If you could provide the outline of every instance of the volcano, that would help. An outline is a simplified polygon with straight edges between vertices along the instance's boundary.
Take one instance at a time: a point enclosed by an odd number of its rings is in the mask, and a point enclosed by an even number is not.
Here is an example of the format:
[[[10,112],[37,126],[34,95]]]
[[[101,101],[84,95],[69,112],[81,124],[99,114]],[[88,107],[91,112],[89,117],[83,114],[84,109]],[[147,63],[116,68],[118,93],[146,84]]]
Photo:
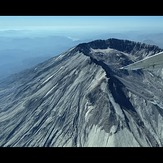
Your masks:
[[[162,52],[163,50],[154,45],[148,45],[143,43],[126,40],[121,40],[112,38],[105,40],[97,40],[87,43],[80,44],[57,56],[37,65],[32,68],[11,76],[1,81],[0,86],[0,146],[3,147],[163,147],[163,68],[145,70],[147,69],[122,69],[122,68],[156,54]]]

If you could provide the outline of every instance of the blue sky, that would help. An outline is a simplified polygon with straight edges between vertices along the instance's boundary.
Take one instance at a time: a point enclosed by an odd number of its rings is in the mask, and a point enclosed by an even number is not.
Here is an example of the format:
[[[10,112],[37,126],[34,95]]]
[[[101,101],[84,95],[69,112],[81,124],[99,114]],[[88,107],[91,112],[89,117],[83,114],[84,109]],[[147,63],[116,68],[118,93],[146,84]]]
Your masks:
[[[71,30],[87,30],[92,30],[97,31],[95,30],[115,31],[125,31],[130,30],[128,31],[137,30],[162,30],[163,28],[163,16],[0,16],[0,30],[13,30],[17,29],[22,30]]]

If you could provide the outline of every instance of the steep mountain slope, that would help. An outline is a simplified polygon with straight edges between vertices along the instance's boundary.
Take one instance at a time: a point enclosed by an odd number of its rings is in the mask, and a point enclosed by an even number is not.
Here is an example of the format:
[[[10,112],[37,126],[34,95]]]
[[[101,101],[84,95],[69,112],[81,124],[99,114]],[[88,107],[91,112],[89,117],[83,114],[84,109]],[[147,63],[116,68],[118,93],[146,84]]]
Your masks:
[[[115,147],[150,146],[154,147],[159,146],[163,146],[163,104],[162,100],[163,96],[163,79],[155,73],[145,70],[135,70],[135,71],[120,69],[122,67],[139,60],[163,51],[156,46],[147,45],[125,40],[110,39],[106,40],[98,40],[88,43],[81,44],[54,58],[40,64],[33,68],[18,74],[1,83],[0,92],[0,146],[53,146],[57,147],[68,146],[83,147],[100,146],[98,147],[107,146]]]
[[[138,70],[139,69],[152,69],[150,70],[158,69],[163,67],[162,64],[163,66],[163,52],[159,52],[161,53],[158,53],[154,55],[149,57],[145,57],[145,58],[141,60],[128,65],[121,68],[122,69]]]

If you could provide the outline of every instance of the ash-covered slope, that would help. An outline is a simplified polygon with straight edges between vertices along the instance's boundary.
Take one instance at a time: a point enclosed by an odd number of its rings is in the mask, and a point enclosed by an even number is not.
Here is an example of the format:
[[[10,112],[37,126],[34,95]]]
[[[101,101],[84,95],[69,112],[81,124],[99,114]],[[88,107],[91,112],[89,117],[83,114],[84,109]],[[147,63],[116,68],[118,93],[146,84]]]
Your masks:
[[[0,146],[51,146],[60,147],[65,146],[86,147],[99,146],[97,147],[108,146],[114,147],[151,146],[163,146],[163,104],[162,100],[163,96],[163,79],[155,73],[151,71],[141,70],[132,71],[119,69],[119,68],[144,58],[146,56],[150,56],[162,51],[159,47],[123,40],[110,39],[106,40],[99,40],[88,43],[81,44],[74,48],[31,69],[18,74],[1,84],[0,91]]]
[[[147,57],[146,57],[143,59],[128,65],[121,68],[122,69],[138,70],[139,69],[146,69],[151,70],[149,69],[153,70],[156,69],[163,68],[163,52],[159,52],[161,53],[158,53],[154,55]]]

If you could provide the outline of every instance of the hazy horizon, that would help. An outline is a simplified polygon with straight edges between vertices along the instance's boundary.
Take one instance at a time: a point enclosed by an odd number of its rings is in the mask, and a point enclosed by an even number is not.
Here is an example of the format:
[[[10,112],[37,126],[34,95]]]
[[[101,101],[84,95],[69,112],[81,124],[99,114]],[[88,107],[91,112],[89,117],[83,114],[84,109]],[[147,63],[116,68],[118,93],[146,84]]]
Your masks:
[[[43,30],[64,31],[95,31],[99,31],[103,30],[103,32],[109,32],[107,31],[113,32],[134,31],[138,31],[142,30],[147,31],[155,31],[153,30],[161,31],[163,28],[163,16],[0,16],[0,30]]]
[[[22,70],[28,68],[49,58],[58,55],[63,52],[76,45],[83,42],[87,42],[98,39],[107,39],[111,38],[126,39],[133,41],[145,42],[145,43],[157,45],[163,48],[163,16],[0,16],[0,74],[1,78],[5,76]]]

